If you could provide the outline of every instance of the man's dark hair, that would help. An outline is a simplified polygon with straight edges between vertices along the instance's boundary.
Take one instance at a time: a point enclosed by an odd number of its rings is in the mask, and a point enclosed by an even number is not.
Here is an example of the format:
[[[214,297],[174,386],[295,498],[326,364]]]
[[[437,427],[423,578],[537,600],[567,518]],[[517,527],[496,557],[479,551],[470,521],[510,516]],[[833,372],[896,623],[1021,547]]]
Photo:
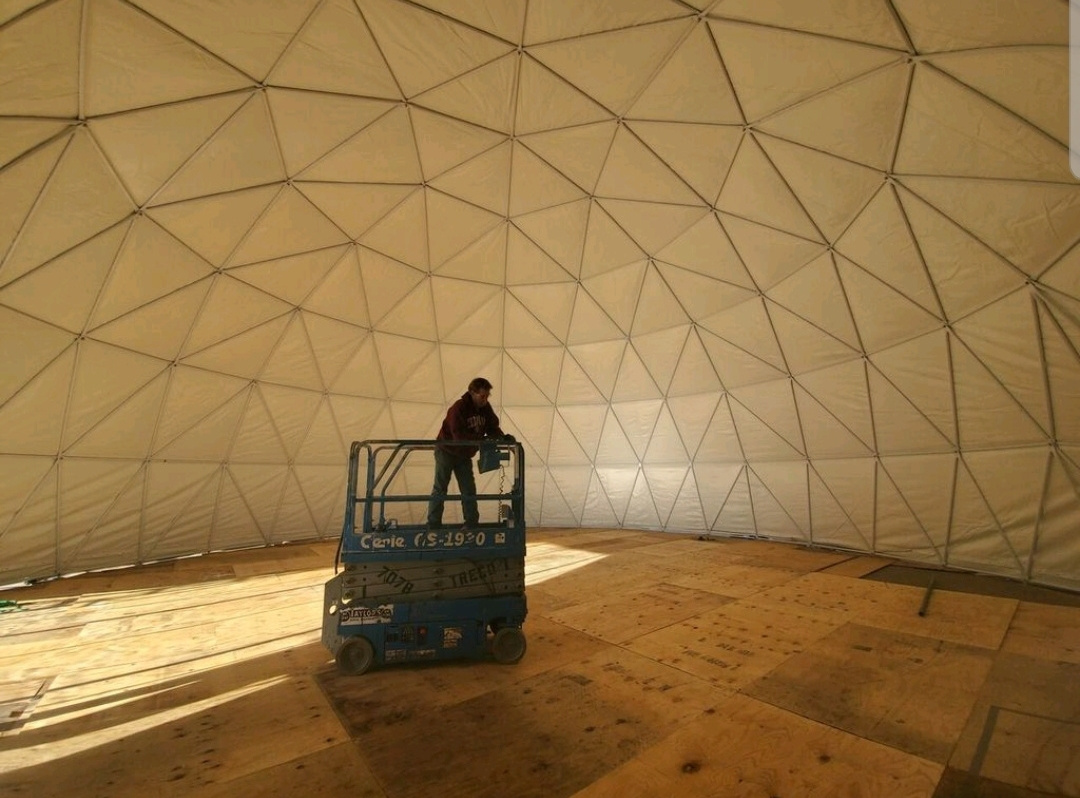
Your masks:
[[[486,391],[491,391],[492,385],[488,380],[482,377],[476,377],[468,384],[468,391],[471,393],[475,393],[483,390]]]

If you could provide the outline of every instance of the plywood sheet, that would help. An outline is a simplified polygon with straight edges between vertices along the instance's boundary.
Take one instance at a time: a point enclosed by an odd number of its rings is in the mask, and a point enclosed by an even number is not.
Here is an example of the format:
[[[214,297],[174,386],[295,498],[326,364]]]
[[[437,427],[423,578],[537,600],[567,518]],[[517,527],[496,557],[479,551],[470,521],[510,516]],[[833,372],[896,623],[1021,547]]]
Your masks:
[[[199,798],[235,798],[239,796],[257,796],[261,798],[295,798],[299,796],[317,796],[321,798],[385,798],[388,794],[379,783],[353,743],[345,742],[242,777],[211,785],[194,793]]]
[[[760,592],[768,588],[788,582],[800,576],[801,572],[784,569],[752,565],[718,565],[707,563],[689,564],[683,569],[666,576],[666,581],[671,584],[715,593],[732,598],[744,598]]]
[[[318,640],[317,632],[246,645],[241,650],[208,651],[197,657],[178,657],[174,660],[147,666],[131,661],[139,655],[121,650],[117,655],[117,662],[90,673],[80,671],[76,664],[56,677],[53,689],[46,694],[30,725],[53,724],[56,718],[62,718],[73,734],[91,730],[105,717],[103,710],[130,704],[136,706],[144,696],[174,690],[177,686],[194,682],[217,684],[220,691],[227,692],[241,685],[223,680],[220,674],[238,674],[238,678],[253,681],[275,679],[287,674],[308,673],[327,664],[331,657]]]
[[[567,569],[538,582],[551,591],[555,591],[574,603],[589,601],[604,593],[613,593],[627,590],[644,589],[666,581],[669,576],[679,574],[682,570],[677,563],[668,563],[662,560],[658,561],[625,552],[620,552]],[[539,583],[530,577],[528,562],[526,568],[526,588]]]
[[[394,784],[391,793],[397,798],[416,796],[569,796],[681,727],[714,709],[724,696],[684,674],[628,652],[610,650],[588,660],[571,663],[455,705],[429,708],[422,722],[372,729],[359,737],[358,746],[381,782]]]
[[[611,551],[651,546],[670,540],[670,535],[660,535],[628,530],[597,529],[599,530],[576,530],[564,535],[550,536],[541,533],[539,540],[549,539],[554,542],[580,549],[595,551]],[[530,534],[530,545],[535,541]]]
[[[717,594],[664,583],[606,593],[602,597],[554,611],[549,615],[553,620],[612,643],[625,643],[648,633],[695,616],[727,603],[730,599]]]
[[[530,544],[527,550],[525,561],[526,585],[535,585],[591,567],[605,560],[607,555],[582,549],[573,548],[545,542],[537,544]]]
[[[854,556],[820,570],[824,573],[855,578],[861,578],[876,571],[893,564],[895,561],[882,558],[866,556]]]
[[[313,586],[260,595],[241,600],[208,601],[205,607],[194,606],[172,611],[139,608],[137,600],[101,601],[99,607],[87,606],[81,631],[61,641],[40,641],[33,646],[0,647],[0,667],[18,678],[43,678],[56,675],[55,688],[46,700],[50,703],[111,679],[159,678],[162,673],[199,673],[220,666],[253,659],[277,651],[292,649],[318,639],[321,588]],[[98,611],[105,616],[102,621],[93,620]],[[64,616],[64,610],[57,612],[57,619]]]
[[[857,795],[878,798],[930,798],[942,770],[940,765],[815,722],[744,696],[733,696],[705,717],[689,723],[627,764],[577,794],[578,798],[673,796],[691,798],[719,796],[798,796]]]
[[[824,569],[849,559],[851,555],[839,552],[810,548],[806,546],[771,541],[736,538],[707,538],[697,552],[697,556],[717,558],[732,564],[748,564],[787,569],[807,573]]]
[[[991,651],[848,623],[831,632],[742,691],[748,695],[800,715],[945,765],[955,742],[964,727],[993,661]]]
[[[1039,658],[1080,664],[1080,608],[1021,602],[1002,645],[1003,651]]]
[[[233,565],[233,571],[237,577],[242,578],[289,571],[304,570],[314,570],[322,568],[331,568],[333,560],[333,551],[328,554],[312,553],[290,557],[284,560],[255,560],[248,562],[238,562]]]
[[[51,685],[51,678],[26,682],[0,682],[0,737],[16,735],[29,720],[34,710]]]
[[[1030,790],[977,776],[947,767],[932,798],[1047,798],[1047,793]]]
[[[762,593],[758,599],[782,604],[794,603],[813,608],[824,609],[845,613],[853,621],[866,625],[953,642],[997,649],[1001,644],[1017,605],[1017,600],[939,590],[933,591],[925,616],[918,615],[926,594],[925,588],[851,578],[822,573],[814,573]]]
[[[142,696],[138,701],[100,712],[93,722],[95,728],[77,733],[55,726],[25,731],[17,737],[20,748],[0,751],[0,771],[9,771],[10,785],[38,798],[78,795],[108,795],[114,797],[187,794],[210,785],[233,780],[274,767],[346,740],[324,699],[309,678],[287,677],[248,684],[224,693],[216,692],[210,684],[198,682]]]
[[[761,605],[753,598],[730,604],[633,640],[627,646],[633,650],[720,686],[736,689],[744,688],[791,657],[805,650],[809,645],[846,622],[842,615],[796,605]]]
[[[331,668],[324,668],[317,675],[319,684],[352,736],[358,737],[376,730],[419,721],[432,709],[456,705],[498,689],[506,689],[546,671],[593,656],[605,648],[605,644],[585,634],[530,614],[523,628],[528,646],[524,659],[510,666],[484,661],[477,662],[466,660],[435,663],[420,663],[382,668],[357,677],[344,675]]]
[[[1003,652],[996,659],[967,725],[960,736],[949,765],[972,775],[1054,795],[1080,796],[1080,689],[1080,665],[1035,658]]]

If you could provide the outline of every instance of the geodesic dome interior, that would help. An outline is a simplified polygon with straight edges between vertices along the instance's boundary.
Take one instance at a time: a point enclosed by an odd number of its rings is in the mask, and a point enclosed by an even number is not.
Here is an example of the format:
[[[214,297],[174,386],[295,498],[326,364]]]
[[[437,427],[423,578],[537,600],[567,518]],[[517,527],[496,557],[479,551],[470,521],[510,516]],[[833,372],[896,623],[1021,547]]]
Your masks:
[[[495,409],[526,449],[528,523],[550,526],[616,526],[789,539],[1077,588],[1080,578],[1080,198],[1068,161],[1068,4],[1055,0],[307,0],[273,5],[254,0],[8,0],[0,5],[0,581],[14,581],[223,549],[339,535],[351,440],[433,437],[448,405],[477,374],[493,381]],[[430,487],[428,472],[407,475],[414,490]]]

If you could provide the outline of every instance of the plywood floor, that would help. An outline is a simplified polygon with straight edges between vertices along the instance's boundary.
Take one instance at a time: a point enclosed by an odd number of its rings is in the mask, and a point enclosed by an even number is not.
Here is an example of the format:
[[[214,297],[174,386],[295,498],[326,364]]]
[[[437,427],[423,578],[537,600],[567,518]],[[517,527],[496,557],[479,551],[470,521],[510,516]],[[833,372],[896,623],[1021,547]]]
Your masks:
[[[81,577],[0,593],[0,794],[18,796],[330,796],[403,798],[437,796],[904,796],[1024,798],[1046,795],[1080,796],[1080,608],[938,589],[921,617],[925,588],[861,578],[889,562],[762,541],[703,541],[690,537],[612,530],[529,532],[527,654],[519,664],[451,663],[393,667],[352,678],[339,675],[319,641],[322,583],[331,576],[335,542],[231,553]]]

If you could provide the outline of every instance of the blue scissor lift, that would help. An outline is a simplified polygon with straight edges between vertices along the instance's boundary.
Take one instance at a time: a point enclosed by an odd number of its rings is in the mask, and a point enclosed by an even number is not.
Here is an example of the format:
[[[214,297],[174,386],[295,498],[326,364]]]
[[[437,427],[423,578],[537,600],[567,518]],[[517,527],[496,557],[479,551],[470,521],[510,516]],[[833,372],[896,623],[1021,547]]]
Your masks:
[[[448,526],[430,530],[426,524],[400,524],[387,517],[387,508],[409,502],[426,504],[430,495],[393,493],[404,465],[419,452],[433,452],[434,440],[370,440],[352,443],[350,448],[345,519],[335,562],[335,576],[325,584],[322,639],[344,673],[358,675],[377,665],[412,661],[492,657],[500,663],[517,663],[525,653],[526,643],[522,628],[527,612],[524,584],[525,533],[523,452],[520,443],[484,441],[439,442],[444,445],[481,447],[481,461],[512,471],[513,479],[509,492],[476,494],[479,507],[498,503],[497,521],[481,522],[474,527]],[[361,456],[366,458],[365,485],[358,489]],[[445,496],[447,503],[462,499],[460,493]]]

